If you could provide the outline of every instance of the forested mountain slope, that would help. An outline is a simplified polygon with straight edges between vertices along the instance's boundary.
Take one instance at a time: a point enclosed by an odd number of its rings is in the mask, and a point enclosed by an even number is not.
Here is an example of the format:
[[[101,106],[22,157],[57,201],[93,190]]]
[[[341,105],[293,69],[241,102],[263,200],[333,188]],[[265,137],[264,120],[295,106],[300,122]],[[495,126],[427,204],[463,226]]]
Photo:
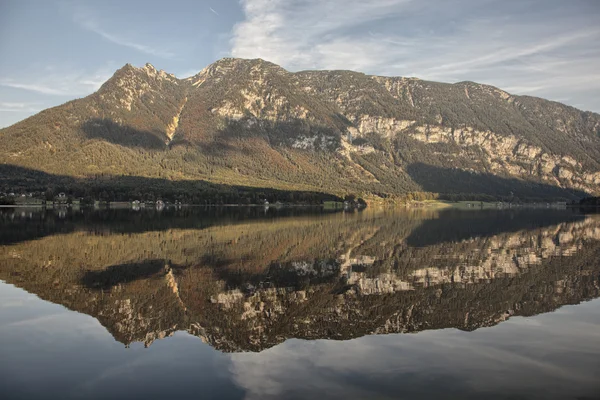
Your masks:
[[[338,194],[355,193],[365,196],[399,196],[412,192],[484,194],[497,197],[544,198],[573,198],[600,193],[600,115],[553,102],[526,96],[515,96],[493,87],[470,82],[448,84],[424,81],[414,78],[388,78],[347,71],[309,71],[292,73],[264,60],[226,59],[215,62],[193,77],[181,80],[148,64],[140,69],[126,64],[94,94],[41,112],[0,132],[0,162],[5,166],[16,166],[51,174],[91,180],[128,176],[161,179],[172,183],[185,180],[288,190],[304,190]],[[38,190],[45,183],[28,180],[20,189]],[[0,184],[3,190],[14,189],[5,179]]]

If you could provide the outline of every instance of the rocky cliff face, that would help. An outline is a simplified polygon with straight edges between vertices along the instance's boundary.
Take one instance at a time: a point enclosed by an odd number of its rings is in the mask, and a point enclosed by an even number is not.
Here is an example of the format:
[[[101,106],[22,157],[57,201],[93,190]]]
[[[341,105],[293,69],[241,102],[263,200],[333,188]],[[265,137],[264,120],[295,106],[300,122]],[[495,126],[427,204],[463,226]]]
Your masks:
[[[371,76],[348,71],[313,71],[292,73],[264,60],[222,59],[183,81],[148,64],[140,69],[126,64],[94,94],[45,111],[0,132],[0,162],[70,176],[127,175],[205,180],[218,183],[245,183],[255,186],[286,188],[295,187],[339,194],[351,191],[374,195],[400,195],[407,192],[478,193],[500,196],[572,198],[600,192],[600,115],[537,98],[512,95],[494,87],[468,82],[445,84],[416,79]]]
[[[600,221],[596,217],[577,218],[565,215],[564,221],[527,229],[521,226],[536,226],[525,214],[515,215],[516,221],[498,231],[479,235],[468,234],[449,240],[440,237],[418,245],[411,244],[421,227],[429,231],[439,215],[417,214],[408,218],[375,213],[351,218],[338,215],[321,218],[295,218],[195,229],[174,229],[133,233],[97,234],[98,230],[67,233],[0,247],[0,278],[49,300],[96,317],[117,340],[123,343],[142,342],[148,345],[179,330],[185,330],[223,351],[260,351],[292,337],[310,339],[347,339],[369,334],[410,332],[451,327],[470,330],[499,323],[514,315],[532,315],[600,296]],[[469,230],[478,224],[473,220]]]

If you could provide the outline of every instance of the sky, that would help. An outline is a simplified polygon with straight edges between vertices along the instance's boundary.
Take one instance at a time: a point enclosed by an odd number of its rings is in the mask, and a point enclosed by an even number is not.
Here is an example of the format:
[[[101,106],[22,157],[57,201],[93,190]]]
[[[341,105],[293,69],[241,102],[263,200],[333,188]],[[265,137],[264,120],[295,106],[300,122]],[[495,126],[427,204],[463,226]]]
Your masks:
[[[0,127],[8,126],[42,110],[92,93],[118,69],[127,63],[142,67],[147,62],[179,77],[194,75],[209,64],[223,57],[262,58],[294,71],[309,69],[348,69],[376,75],[407,76],[452,83],[467,80],[494,85],[514,94],[525,94],[562,102],[584,110],[600,113],[600,0],[239,0],[102,1],[70,0],[0,0]]]
[[[600,346],[600,299],[562,307],[556,311],[525,318],[514,316],[498,325],[467,332],[454,329],[430,330],[408,334],[370,335],[351,340],[307,340],[291,339],[258,353],[221,353],[187,332],[177,332],[174,336],[155,341],[148,349],[139,341],[126,350],[95,318],[40,299],[35,295],[0,281],[0,332],[4,346],[0,347],[0,387],[20,398],[121,398],[125,392],[133,398],[191,398],[203,394],[217,398],[243,398],[247,400],[293,398],[319,399],[392,398],[419,399],[458,398],[470,399],[507,398],[566,398],[597,399]]]

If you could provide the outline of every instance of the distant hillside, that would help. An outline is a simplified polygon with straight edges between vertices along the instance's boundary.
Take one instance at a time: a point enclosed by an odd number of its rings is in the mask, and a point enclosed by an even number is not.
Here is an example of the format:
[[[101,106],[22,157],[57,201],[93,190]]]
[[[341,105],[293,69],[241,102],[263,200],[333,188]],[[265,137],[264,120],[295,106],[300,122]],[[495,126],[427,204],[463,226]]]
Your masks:
[[[191,78],[181,80],[148,64],[140,69],[126,64],[94,94],[41,112],[0,132],[0,161],[5,167],[20,167],[62,177],[59,181],[48,183],[64,190],[78,191],[64,184],[66,177],[89,181],[113,179],[124,176],[158,179],[175,186],[182,181],[326,193],[338,195],[352,194],[375,197],[403,196],[416,192],[441,193],[459,198],[461,193],[481,198],[571,199],[600,194],[600,115],[528,96],[514,96],[494,87],[468,82],[445,84],[414,79],[371,76],[351,71],[309,71],[292,73],[264,60],[221,59]],[[0,181],[0,191],[14,190],[18,174]],[[19,185],[18,190],[26,190],[28,185]]]

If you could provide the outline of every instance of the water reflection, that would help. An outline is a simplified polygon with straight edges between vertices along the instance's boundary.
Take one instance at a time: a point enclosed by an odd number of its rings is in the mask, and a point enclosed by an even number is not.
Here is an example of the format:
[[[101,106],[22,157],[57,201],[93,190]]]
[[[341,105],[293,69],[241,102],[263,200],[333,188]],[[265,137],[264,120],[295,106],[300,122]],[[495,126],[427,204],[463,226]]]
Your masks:
[[[317,216],[306,210],[266,212],[262,208],[207,211],[184,209],[171,213],[110,211],[102,213],[77,212],[63,216],[22,213],[3,213],[0,278],[42,298],[96,318],[116,340],[128,346],[138,341],[147,346],[180,330],[189,333],[223,352],[259,352],[290,339],[348,339],[370,335],[454,328],[469,331],[497,324],[513,316],[529,316],[599,297],[600,218],[567,212],[534,210],[469,212],[445,211],[334,213],[321,212]]]

